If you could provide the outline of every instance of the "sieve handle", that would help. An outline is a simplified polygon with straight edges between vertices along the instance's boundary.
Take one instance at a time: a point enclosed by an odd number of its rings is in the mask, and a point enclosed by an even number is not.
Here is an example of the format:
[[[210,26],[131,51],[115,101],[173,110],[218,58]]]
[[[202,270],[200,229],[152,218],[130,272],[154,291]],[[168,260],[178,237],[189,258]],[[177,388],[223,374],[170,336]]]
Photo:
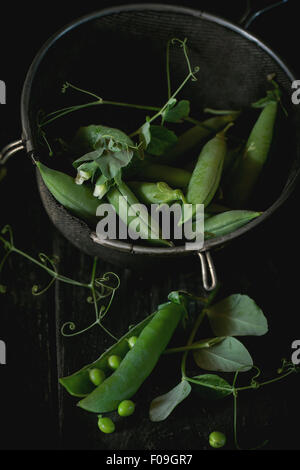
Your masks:
[[[0,155],[0,166],[5,164],[10,157],[14,154],[21,150],[25,150],[25,145],[22,139],[15,141],[7,145],[1,150]]]
[[[240,18],[239,23],[243,28],[247,30],[255,19],[262,14],[263,14],[269,11],[274,8],[282,5],[287,3],[290,0],[281,0],[273,3],[263,8],[259,8],[258,10],[253,10],[252,4],[253,4],[252,0],[247,0],[247,5],[246,10],[242,17]]]
[[[204,289],[208,291],[211,291],[215,289],[217,285],[217,277],[215,268],[211,255],[209,251],[205,251],[207,252],[198,252],[197,254],[200,260],[201,266],[203,285]]]

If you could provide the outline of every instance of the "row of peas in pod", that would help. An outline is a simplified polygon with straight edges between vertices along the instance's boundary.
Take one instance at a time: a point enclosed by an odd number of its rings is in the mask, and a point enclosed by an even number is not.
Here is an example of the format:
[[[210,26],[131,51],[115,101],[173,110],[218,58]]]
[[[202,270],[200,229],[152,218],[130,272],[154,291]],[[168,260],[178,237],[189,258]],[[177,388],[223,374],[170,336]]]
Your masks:
[[[94,224],[98,205],[110,203],[120,218],[135,232],[135,238],[142,238],[144,244],[150,243],[159,246],[172,246],[179,241],[163,236],[160,226],[148,210],[152,204],[162,205],[178,203],[183,209],[178,224],[196,219],[196,204],[204,204],[204,238],[208,239],[229,234],[262,214],[258,209],[251,207],[251,198],[270,152],[280,99],[280,90],[272,75],[268,77],[267,95],[248,107],[257,109],[253,125],[241,137],[235,130],[244,113],[239,111],[206,110],[214,115],[202,121],[190,117],[191,104],[187,99],[178,100],[177,96],[188,79],[195,80],[198,68],[192,69],[188,58],[186,42],[177,39],[172,42],[180,45],[184,50],[190,73],[174,93],[169,89],[168,100],[162,107],[156,107],[108,101],[110,105],[136,107],[152,111],[152,116],[148,116],[138,129],[128,134],[119,129],[104,125],[92,124],[80,127],[71,141],[63,144],[64,149],[71,158],[76,175],[72,176],[49,168],[40,162],[36,162],[43,180],[54,197],[73,214]],[[45,115],[39,124],[40,135],[46,140],[45,126],[59,117],[80,108],[75,106],[62,113],[56,112]],[[105,100],[93,94],[98,100],[85,105],[106,105]],[[129,211],[135,204],[143,204],[147,211]],[[86,92],[68,83],[64,86],[64,91],[69,88]],[[188,203],[192,209],[185,211]],[[152,124],[160,118],[160,124]],[[179,131],[184,124],[185,131]]]

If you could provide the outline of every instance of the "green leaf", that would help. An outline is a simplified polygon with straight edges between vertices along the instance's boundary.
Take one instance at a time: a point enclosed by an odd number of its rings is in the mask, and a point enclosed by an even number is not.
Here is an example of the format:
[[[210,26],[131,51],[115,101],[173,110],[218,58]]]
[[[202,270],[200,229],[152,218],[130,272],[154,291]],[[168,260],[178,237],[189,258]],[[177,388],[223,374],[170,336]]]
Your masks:
[[[97,163],[103,175],[109,180],[115,177],[119,173],[120,169],[128,165],[133,155],[133,151],[129,148],[118,152],[105,152],[98,160],[97,158]]]
[[[164,121],[170,122],[173,123],[178,123],[182,122],[182,120],[188,117],[190,112],[190,102],[187,100],[182,100],[177,103],[178,104],[173,103],[167,107],[167,109],[162,113]]]
[[[150,125],[151,140],[147,148],[147,153],[152,155],[159,156],[165,153],[173,147],[176,143],[178,139],[174,132],[169,130],[162,126],[154,125]]]
[[[180,404],[190,393],[192,389],[190,383],[183,379],[180,383],[167,393],[156,398],[151,402],[149,412],[149,416],[151,421],[156,422],[165,420],[172,412],[178,404]]]
[[[97,160],[101,156],[104,151],[104,148],[100,148],[98,149],[87,153],[81,157],[75,160],[72,165],[76,169],[84,163],[87,162],[93,162]]]
[[[192,389],[199,395],[204,399],[210,399],[212,400],[224,398],[232,393],[232,388],[230,384],[224,379],[214,374],[205,374],[201,375],[192,377],[199,382],[196,385],[193,381],[192,385]]]
[[[211,306],[207,309],[207,313],[212,330],[218,336],[233,336],[252,335],[257,336],[264,335],[268,330],[268,325],[267,320],[262,311],[252,299],[246,295],[234,294],[216,304]]]
[[[104,140],[109,144],[109,140],[112,139],[113,141],[125,146],[125,145],[129,146],[133,144],[132,140],[122,131],[118,129],[100,125],[94,125],[93,124],[84,127],[80,127],[75,136],[71,145],[71,147],[76,154],[85,153],[89,152],[96,149],[103,145]]]
[[[238,371],[243,372],[251,369],[253,365],[252,359],[248,351],[242,343],[235,338],[231,337],[227,337],[221,342],[210,347],[197,350],[193,353],[194,359],[198,366],[205,370],[228,372],[233,372]]]
[[[150,144],[151,138],[150,128],[150,124],[151,123],[147,122],[140,128],[140,139],[143,144],[143,148],[145,149]]]

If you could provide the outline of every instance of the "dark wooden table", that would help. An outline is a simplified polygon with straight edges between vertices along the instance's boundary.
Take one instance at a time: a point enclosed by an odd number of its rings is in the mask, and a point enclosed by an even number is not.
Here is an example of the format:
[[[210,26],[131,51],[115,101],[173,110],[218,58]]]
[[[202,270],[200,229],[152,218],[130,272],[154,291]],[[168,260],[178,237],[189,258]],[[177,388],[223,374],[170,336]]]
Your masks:
[[[47,285],[47,275],[20,256],[13,255],[9,258],[0,282],[8,286],[7,293],[0,297],[0,337],[7,345],[7,365],[0,365],[0,408],[1,426],[0,449],[29,449],[182,450],[209,449],[208,434],[217,428],[228,436],[228,449],[234,448],[233,437],[232,403],[231,398],[216,402],[203,402],[194,394],[177,408],[166,422],[152,424],[148,418],[148,405],[152,398],[169,390],[180,378],[180,357],[163,357],[151,377],[138,392],[136,413],[130,419],[118,421],[116,433],[107,436],[98,432],[95,417],[77,408],[74,401],[58,384],[58,378],[76,370],[99,355],[112,342],[98,327],[79,337],[63,338],[59,331],[64,322],[71,320],[81,329],[93,321],[93,308],[86,301],[87,292],[82,289],[57,283],[44,295],[35,298],[31,293],[32,284]],[[270,330],[266,337],[244,340],[253,355],[255,364],[261,366],[267,378],[274,375],[282,357],[291,358],[291,342],[300,338],[298,270],[299,266],[298,205],[300,192],[298,188],[287,203],[262,227],[215,254],[215,260],[224,293],[246,292],[262,307],[268,318]],[[0,225],[12,224],[16,246],[36,257],[40,251],[59,256],[59,271],[77,280],[88,281],[93,260],[71,246],[50,223],[40,200],[31,161],[22,153],[12,158],[7,167],[8,175],[0,184]],[[83,8],[73,6],[66,14],[48,6],[38,11],[34,17],[25,9],[16,17],[7,10],[7,25],[15,28],[14,43],[1,31],[2,62],[1,77],[7,83],[7,104],[0,107],[1,119],[0,140],[1,146],[21,135],[18,104],[25,73],[36,51],[48,36],[67,22],[95,8],[87,5]],[[238,402],[238,423],[241,446],[250,448],[269,438],[267,449],[299,449],[298,426],[299,421],[298,376],[293,376],[285,381],[259,390],[241,393]],[[98,274],[113,270],[121,276],[121,286],[110,311],[106,325],[118,336],[127,330],[128,326],[152,312],[171,290],[182,288],[201,293],[201,278],[199,270],[184,271],[178,266],[177,272],[149,275],[115,267],[98,260]],[[280,14],[270,14],[268,21],[258,20],[255,32],[281,52],[299,74],[300,68],[293,42],[295,38],[292,4],[290,10]],[[203,2],[203,8],[225,15],[223,2]],[[280,40],[278,32],[286,38],[287,45]],[[176,2],[172,3],[193,5],[193,2]],[[230,16],[236,19],[236,11]]]

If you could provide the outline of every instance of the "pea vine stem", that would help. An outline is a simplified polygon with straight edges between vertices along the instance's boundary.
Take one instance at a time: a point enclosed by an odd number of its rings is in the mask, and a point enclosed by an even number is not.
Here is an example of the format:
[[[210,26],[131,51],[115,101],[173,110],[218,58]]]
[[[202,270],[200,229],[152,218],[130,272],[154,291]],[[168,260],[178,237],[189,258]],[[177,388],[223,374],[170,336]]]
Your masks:
[[[199,72],[199,66],[192,69],[188,55],[186,45],[187,39],[182,40],[175,38],[168,41],[167,45],[166,60],[167,75],[168,99],[166,103],[161,107],[150,106],[128,103],[106,100],[93,93],[78,87],[68,82],[63,85],[62,90],[64,94],[68,87],[97,99],[96,100],[85,104],[72,106],[59,109],[46,115],[45,119],[38,124],[40,129],[44,126],[72,112],[89,107],[101,105],[110,105],[122,107],[133,108],[143,110],[153,111],[156,113],[148,120],[149,124],[162,115],[171,103],[173,103],[175,98],[189,80],[196,80],[195,73]],[[170,61],[169,57],[170,45],[178,42],[183,49],[183,51],[188,68],[188,74],[186,77],[173,94],[171,93],[170,72]],[[192,118],[186,117],[185,119],[195,124],[200,124],[198,121]],[[132,137],[139,134],[140,129],[141,128],[129,135]]]
[[[199,344],[195,343],[193,344],[180,347],[170,348],[165,350],[164,353],[165,354],[170,354],[182,352],[186,352],[188,351],[200,349],[207,348],[207,344]],[[200,327],[200,324],[199,325]]]
[[[258,382],[255,384],[243,387],[236,387],[235,389],[237,392],[250,389],[254,389],[260,387],[279,381],[295,372],[296,369],[295,368],[291,368],[286,373],[272,379],[262,382]]]
[[[195,323],[187,343],[187,347],[191,346],[191,344],[192,344],[196,334],[206,314],[206,310],[204,308],[201,313],[199,315]],[[184,352],[181,363],[181,367],[182,379],[186,379],[186,362],[188,354],[188,350]]]
[[[53,270],[44,264],[33,258],[29,255],[15,247],[16,246],[11,246],[9,250],[4,257],[0,266],[0,273],[3,266],[4,265],[3,260],[6,260],[7,256],[12,253],[14,252],[27,259],[31,262],[43,269],[50,275],[54,277],[55,279],[65,283],[74,285],[82,287],[89,287],[89,284],[82,283],[80,282],[59,274],[54,270]],[[4,240],[1,236],[0,239],[3,243]]]
[[[49,119],[43,121],[39,123],[39,127],[41,128],[49,124],[57,119],[62,117],[75,111],[86,108],[99,105],[110,105],[118,107],[123,107],[137,109],[147,111],[152,111],[157,112],[161,110],[161,107],[156,106],[133,104],[135,103],[129,103],[106,100],[99,98],[99,100],[84,104],[80,105],[76,105],[60,109],[50,113],[46,115]],[[184,120],[192,124],[201,126],[205,127],[200,121],[189,116],[184,118]],[[70,87],[75,88],[74,86],[70,84]]]
[[[171,95],[171,91],[170,72],[170,45],[172,40],[168,40],[166,48],[166,67],[167,83],[168,95],[168,99],[170,99]]]
[[[212,303],[216,296],[219,290],[220,286],[219,284],[218,284],[215,289],[211,292],[207,298],[206,303],[206,307],[202,309],[201,313],[199,315],[194,325],[186,346],[187,346],[188,349],[192,344],[199,328],[206,314],[208,306]],[[181,368],[182,380],[189,380],[189,379],[186,374],[186,363],[189,350],[186,350],[183,355],[181,363]]]

